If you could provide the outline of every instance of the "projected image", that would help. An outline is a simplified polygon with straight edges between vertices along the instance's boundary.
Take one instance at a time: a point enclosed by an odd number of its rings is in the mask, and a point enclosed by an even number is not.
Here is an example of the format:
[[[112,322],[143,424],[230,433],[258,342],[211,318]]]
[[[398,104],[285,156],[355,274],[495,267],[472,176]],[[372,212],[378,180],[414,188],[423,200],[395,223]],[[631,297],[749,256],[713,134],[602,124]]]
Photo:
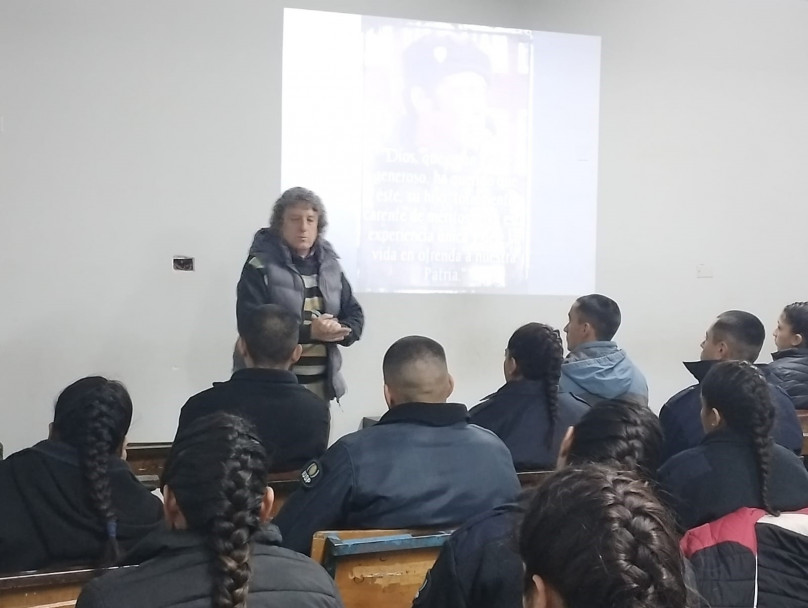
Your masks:
[[[599,39],[588,37],[286,9],[284,35],[283,130],[282,177],[285,187],[302,183],[321,193],[329,210],[330,238],[344,255],[343,264],[358,292],[447,292],[569,294],[591,291],[594,286],[596,204]],[[334,54],[314,53],[305,42],[319,34],[332,39]]]

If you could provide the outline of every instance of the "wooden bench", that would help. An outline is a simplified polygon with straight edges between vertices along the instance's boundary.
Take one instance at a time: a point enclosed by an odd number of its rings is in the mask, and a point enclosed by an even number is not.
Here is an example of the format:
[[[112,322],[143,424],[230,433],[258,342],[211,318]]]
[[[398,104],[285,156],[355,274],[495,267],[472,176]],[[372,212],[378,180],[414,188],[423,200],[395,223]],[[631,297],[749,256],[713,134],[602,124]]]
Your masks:
[[[0,575],[0,608],[68,608],[74,606],[83,586],[91,579],[107,571],[107,569],[84,568],[34,571],[4,575]]]
[[[386,530],[344,530],[317,532],[313,537],[311,558],[321,564],[334,579],[346,608],[411,608],[414,597],[422,585],[428,571],[434,563],[442,545],[449,537],[452,531]]]
[[[159,479],[171,447],[171,442],[152,442],[150,443],[131,443],[126,446],[127,461],[134,474],[145,485],[151,489],[159,487]]]

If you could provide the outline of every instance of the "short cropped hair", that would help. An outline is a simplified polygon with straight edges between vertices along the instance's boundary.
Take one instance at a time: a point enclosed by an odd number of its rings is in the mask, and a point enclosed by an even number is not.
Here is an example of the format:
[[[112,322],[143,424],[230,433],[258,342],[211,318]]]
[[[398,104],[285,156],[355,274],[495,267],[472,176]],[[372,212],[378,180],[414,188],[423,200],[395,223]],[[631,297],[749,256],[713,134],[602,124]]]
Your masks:
[[[244,341],[248,352],[253,361],[260,365],[280,365],[290,360],[299,340],[299,322],[297,316],[280,306],[273,304],[268,304],[257,307],[240,318],[238,330],[240,336]]]
[[[297,204],[309,204],[318,215],[318,234],[324,234],[328,224],[326,212],[325,208],[320,197],[311,190],[301,187],[293,187],[283,192],[278,200],[274,204],[270,218],[269,227],[274,233],[279,233],[282,227],[284,214],[286,209]]]
[[[401,379],[404,371],[407,366],[420,362],[434,362],[446,368],[446,356],[443,347],[436,341],[427,337],[419,336],[408,336],[398,340],[391,345],[384,356],[382,365],[384,380],[388,386],[396,386]]]
[[[712,327],[712,334],[713,342],[722,341],[726,342],[730,349],[731,359],[746,361],[753,364],[757,359],[765,341],[766,332],[763,323],[753,314],[738,310],[731,310],[720,314]]]
[[[597,294],[592,294],[580,297],[576,301],[579,315],[594,327],[597,339],[601,341],[609,341],[613,339],[621,324],[621,313],[618,304],[613,300],[603,295]]]

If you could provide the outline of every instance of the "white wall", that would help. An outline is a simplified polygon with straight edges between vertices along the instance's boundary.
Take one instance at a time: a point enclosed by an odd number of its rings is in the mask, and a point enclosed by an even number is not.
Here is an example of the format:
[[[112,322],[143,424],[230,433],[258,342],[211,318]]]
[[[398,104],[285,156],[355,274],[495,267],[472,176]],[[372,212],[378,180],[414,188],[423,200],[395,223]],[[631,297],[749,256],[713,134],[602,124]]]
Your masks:
[[[178,409],[189,395],[228,375],[234,331],[234,287],[253,231],[264,223],[279,189],[281,1],[174,0],[158,2],[94,0],[4,0],[0,5],[0,313],[0,438],[9,453],[43,437],[56,393],[75,378],[95,372],[124,380],[137,404],[132,440],[169,440],[173,435]],[[770,326],[784,303],[808,297],[803,268],[808,252],[802,228],[808,219],[808,3],[803,0],[589,0],[309,1],[294,6],[601,35],[603,44],[598,261],[598,289],[620,301],[626,319],[618,338],[648,374],[655,407],[689,380],[679,360],[697,357],[702,332],[715,314],[732,306],[754,311]],[[499,386],[502,351],[513,328],[532,319],[562,326],[569,303],[563,298],[373,295],[362,298],[367,314],[366,338],[345,352],[349,393],[334,413],[335,435],[355,429],[362,415],[382,413],[380,358],[392,340],[410,333],[427,334],[445,343],[457,383],[456,398],[470,403]],[[171,270],[172,255],[194,255],[198,271],[178,274]],[[557,226],[568,235],[568,247],[575,247],[575,226]],[[696,279],[699,263],[712,270],[712,279]],[[311,40],[327,53],[329,41]]]

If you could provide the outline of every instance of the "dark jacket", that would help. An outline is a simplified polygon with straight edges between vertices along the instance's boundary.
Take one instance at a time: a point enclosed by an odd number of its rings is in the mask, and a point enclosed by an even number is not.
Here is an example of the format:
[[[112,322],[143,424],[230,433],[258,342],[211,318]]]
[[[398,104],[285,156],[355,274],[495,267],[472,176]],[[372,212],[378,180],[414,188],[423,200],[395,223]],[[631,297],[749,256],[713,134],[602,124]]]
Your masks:
[[[754,606],[786,608],[804,608],[808,594],[808,535],[808,509],[775,519],[759,509],[742,508],[711,523],[700,526],[688,532],[680,543],[685,557],[689,559],[695,574],[697,588],[708,604],[714,608],[750,608]]]
[[[742,507],[763,508],[755,453],[748,439],[727,428],[722,428],[708,434],[697,447],[689,449],[671,458],[659,471],[659,482],[665,497],[685,530],[716,520]],[[775,510],[794,511],[808,506],[808,474],[800,458],[781,446],[775,444],[769,469],[768,492],[769,502]]]
[[[78,599],[77,608],[171,608],[179,606],[186,608],[209,608],[211,604],[211,567],[212,557],[203,537],[193,532],[183,531],[165,531],[147,538],[138,548],[133,556],[142,565],[110,572],[87,583]],[[251,570],[247,605],[251,608],[334,608],[343,606],[333,581],[321,567],[305,557],[280,547],[280,536],[275,526],[269,525],[265,531],[259,533],[252,543]]]
[[[265,227],[257,232],[241,274],[237,289],[237,318],[241,319],[248,311],[265,304],[277,304],[298,315],[300,323],[300,342],[310,342],[310,326],[304,324],[303,312],[305,292],[302,276],[295,265],[290,250],[275,233]],[[319,265],[318,284],[323,297],[325,312],[334,316],[339,322],[353,330],[339,345],[348,346],[360,339],[364,323],[364,314],[340,266],[337,255],[330,243],[320,237],[316,242],[312,252]],[[331,393],[330,398],[339,398],[345,393],[345,384],[340,372],[342,359],[336,343],[327,343],[328,359],[328,386]]]
[[[659,416],[664,436],[663,462],[684,450],[697,446],[704,436],[700,415],[701,405],[700,384],[696,384],[674,395],[660,410]],[[802,451],[802,430],[792,401],[782,389],[770,383],[770,391],[775,411],[775,422],[772,434],[777,443],[798,454]],[[710,369],[717,361],[684,362],[686,367],[700,383]]]
[[[12,455],[0,462],[0,572],[18,571],[70,565],[89,565],[97,562],[107,538],[105,524],[101,522],[90,502],[75,448],[53,440],[46,440]],[[118,516],[117,535],[122,549],[127,550],[163,522],[162,503],[139,482],[124,461],[117,457],[110,457],[109,468],[113,508]]]
[[[586,402],[568,393],[559,393],[557,405],[557,417],[551,438],[547,436],[550,426],[544,381],[520,380],[506,383],[495,393],[487,397],[470,411],[470,422],[490,430],[503,441],[510,451],[517,471],[554,469],[561,442],[569,426],[575,425],[589,408]]]
[[[374,426],[346,435],[329,448],[320,461],[315,461],[303,470],[300,487],[286,502],[275,520],[282,533],[285,546],[303,553],[309,553],[313,534],[317,531],[334,529],[419,528],[459,525],[476,514],[516,499],[520,485],[506,446],[491,431],[469,424],[466,406],[459,404],[407,403],[392,408]]]
[[[808,409],[808,349],[793,348],[781,351],[772,354],[773,361],[764,368],[767,376],[771,382],[781,387],[791,398],[797,409]]]
[[[297,470],[309,461],[320,456],[325,452],[329,438],[330,416],[328,404],[298,383],[294,373],[280,370],[252,368],[236,371],[228,382],[214,383],[213,387],[190,398],[181,410],[178,429],[178,433],[199,418],[214,412],[226,412],[242,416],[250,420],[256,425],[261,441],[271,453],[272,472]]]
[[[413,608],[522,608],[523,566],[518,550],[517,533],[523,510],[515,504],[508,504],[476,516],[455,531],[443,546],[435,563],[427,575],[426,579],[413,604]]]
[[[596,341],[582,344],[573,349],[563,361],[559,386],[561,391],[577,395],[591,405],[596,405],[598,401],[620,398],[648,406],[648,387],[645,377],[639,369],[613,341]]]

